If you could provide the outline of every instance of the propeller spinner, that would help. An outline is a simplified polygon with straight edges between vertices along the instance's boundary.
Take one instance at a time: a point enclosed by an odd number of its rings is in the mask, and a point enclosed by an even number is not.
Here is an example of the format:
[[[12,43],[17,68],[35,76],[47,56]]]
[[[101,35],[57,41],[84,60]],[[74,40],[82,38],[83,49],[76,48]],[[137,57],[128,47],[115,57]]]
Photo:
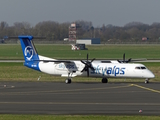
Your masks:
[[[95,59],[95,58],[90,61],[88,61],[88,53],[87,56],[87,61],[85,61],[81,60],[81,61],[85,66],[81,72],[86,71],[87,71],[87,75],[89,78],[89,68],[93,70],[95,70],[92,65],[92,63]]]

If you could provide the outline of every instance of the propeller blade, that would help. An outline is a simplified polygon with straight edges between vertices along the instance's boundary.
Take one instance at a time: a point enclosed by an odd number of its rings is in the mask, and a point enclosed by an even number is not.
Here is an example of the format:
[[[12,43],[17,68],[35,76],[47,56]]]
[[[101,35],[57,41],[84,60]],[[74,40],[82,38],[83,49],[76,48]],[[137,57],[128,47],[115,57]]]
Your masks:
[[[132,58],[131,58],[127,60],[125,60],[125,52],[123,55],[123,60],[116,60],[120,63],[127,63],[131,62]]]
[[[89,68],[87,68],[87,75],[89,78]]]
[[[84,67],[83,70],[81,71],[82,73],[85,69]]]
[[[125,62],[125,52],[123,55],[123,62]]]
[[[89,55],[87,53],[87,61],[80,60],[85,66],[81,72],[86,71],[87,73],[88,78],[89,76],[89,68],[93,70],[95,70],[92,65],[92,63],[95,59],[94,57],[90,62],[88,59]]]
[[[130,62],[131,62],[132,58],[128,59],[127,63]]]
[[[95,59],[94,57],[91,61],[91,64]]]
[[[81,60],[82,63],[86,65],[86,63],[85,62]]]
[[[90,68],[93,70],[96,70],[91,66]]]

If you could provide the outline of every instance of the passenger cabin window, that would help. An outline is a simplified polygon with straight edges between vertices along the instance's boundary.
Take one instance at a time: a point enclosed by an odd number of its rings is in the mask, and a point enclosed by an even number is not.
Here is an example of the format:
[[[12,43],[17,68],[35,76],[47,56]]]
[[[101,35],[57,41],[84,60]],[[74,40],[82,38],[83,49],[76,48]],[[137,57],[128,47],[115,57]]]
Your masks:
[[[142,69],[142,70],[147,68],[145,67],[135,67],[135,69]]]

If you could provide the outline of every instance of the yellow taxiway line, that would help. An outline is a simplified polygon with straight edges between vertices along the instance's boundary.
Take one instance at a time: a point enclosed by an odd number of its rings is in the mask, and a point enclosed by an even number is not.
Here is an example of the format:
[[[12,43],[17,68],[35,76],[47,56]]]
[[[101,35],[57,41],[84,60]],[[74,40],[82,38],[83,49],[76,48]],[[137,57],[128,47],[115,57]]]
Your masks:
[[[160,91],[159,90],[155,90],[150,88],[145,87],[135,84],[131,84],[131,86],[135,86],[139,88],[147,90],[152,92],[159,93],[160,93]]]

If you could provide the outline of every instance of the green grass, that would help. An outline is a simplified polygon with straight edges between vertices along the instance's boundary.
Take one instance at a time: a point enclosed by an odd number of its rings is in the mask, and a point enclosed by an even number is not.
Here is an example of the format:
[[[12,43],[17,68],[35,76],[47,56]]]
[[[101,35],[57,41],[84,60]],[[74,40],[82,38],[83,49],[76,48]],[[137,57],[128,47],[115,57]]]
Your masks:
[[[160,118],[160,116],[140,116],[142,115],[136,116],[108,116],[100,115],[102,116],[96,115],[0,115],[0,120],[29,120],[27,119],[32,120],[159,120]]]
[[[158,45],[99,45],[85,46],[89,49],[88,50],[72,51],[70,45],[56,45],[50,44],[52,45],[35,45],[37,50],[39,54],[45,56],[58,59],[86,59],[87,52],[89,54],[89,58],[92,59],[92,58],[101,59],[122,59],[123,53],[126,53],[126,58],[135,58],[133,59],[139,58],[156,59],[160,59],[160,46]],[[21,48],[20,44],[13,45],[9,45],[5,44],[7,45],[0,45],[0,59],[23,59],[22,49]]]
[[[94,58],[99,59],[121,59],[124,52],[125,54],[126,52],[126,58],[136,58],[159,59],[160,57],[160,46],[158,45],[104,45],[86,46],[89,50],[73,51],[71,50],[71,46],[69,45],[36,45],[37,50],[40,55],[42,55],[53,58],[64,59],[86,59],[87,52],[89,55],[90,59]],[[65,81],[65,78],[53,76],[36,71],[30,69],[23,66],[23,63],[0,63],[0,81],[37,81],[38,77],[41,76],[40,82],[41,81]],[[138,120],[136,119],[145,120],[159,120],[160,116],[142,116],[142,113],[138,116],[106,116],[88,115],[82,116],[84,115],[56,115],[15,115],[1,114],[0,116],[0,120],[29,120],[27,119],[36,120],[69,120],[82,120],[80,119],[87,120],[121,120]],[[0,59],[23,59],[23,55],[22,53],[21,46],[19,45],[0,45]],[[152,81],[160,81],[160,63],[142,63],[144,64],[155,74],[156,78],[151,80]],[[73,82],[90,82],[88,81],[97,82],[101,82],[100,78],[75,77],[74,79],[73,77]],[[129,79],[125,81],[123,80],[125,79],[109,79],[109,82],[136,82],[141,80],[133,79]],[[144,82],[144,79],[140,81]]]

